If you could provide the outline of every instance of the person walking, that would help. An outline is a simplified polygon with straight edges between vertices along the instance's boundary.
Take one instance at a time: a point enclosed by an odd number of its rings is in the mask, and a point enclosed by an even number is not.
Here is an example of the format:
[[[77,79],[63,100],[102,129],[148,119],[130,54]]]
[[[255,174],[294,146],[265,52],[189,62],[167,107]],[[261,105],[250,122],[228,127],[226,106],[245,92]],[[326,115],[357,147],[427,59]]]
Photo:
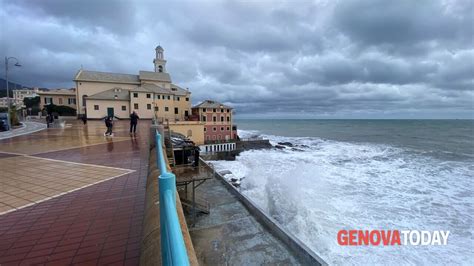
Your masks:
[[[107,128],[107,130],[104,134],[104,136],[113,136],[112,130],[113,126],[113,124],[112,117],[107,117],[105,120],[105,124]]]
[[[138,121],[139,117],[134,110],[130,116],[130,134],[132,134],[132,130],[133,130],[133,134],[136,134],[136,128]]]
[[[81,118],[84,125],[88,124],[87,123],[87,118],[85,114],[83,114]]]
[[[46,117],[47,128],[51,127],[50,126],[50,115],[49,113]]]

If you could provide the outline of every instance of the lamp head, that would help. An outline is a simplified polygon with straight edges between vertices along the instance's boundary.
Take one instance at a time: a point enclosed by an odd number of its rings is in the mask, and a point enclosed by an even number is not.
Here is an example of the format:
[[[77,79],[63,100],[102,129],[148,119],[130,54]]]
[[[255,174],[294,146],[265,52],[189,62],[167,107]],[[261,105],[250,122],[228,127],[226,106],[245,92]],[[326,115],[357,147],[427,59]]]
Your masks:
[[[15,65],[17,67],[21,67],[22,65],[17,62]]]

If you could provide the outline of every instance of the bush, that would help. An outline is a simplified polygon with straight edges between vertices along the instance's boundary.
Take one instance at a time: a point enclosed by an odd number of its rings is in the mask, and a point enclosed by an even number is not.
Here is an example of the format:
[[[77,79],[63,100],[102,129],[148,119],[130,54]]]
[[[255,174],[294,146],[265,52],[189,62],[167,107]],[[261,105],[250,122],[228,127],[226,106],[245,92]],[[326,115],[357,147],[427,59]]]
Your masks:
[[[20,124],[17,113],[16,107],[15,106],[10,109],[10,122],[12,126],[16,126],[20,125]]]

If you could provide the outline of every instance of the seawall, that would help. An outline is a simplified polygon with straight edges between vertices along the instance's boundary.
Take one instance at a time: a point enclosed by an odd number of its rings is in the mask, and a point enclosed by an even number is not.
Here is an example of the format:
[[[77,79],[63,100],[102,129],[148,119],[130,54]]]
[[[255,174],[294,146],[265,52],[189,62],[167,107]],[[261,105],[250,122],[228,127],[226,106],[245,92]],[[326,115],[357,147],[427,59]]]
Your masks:
[[[310,249],[306,245],[285,229],[272,218],[268,215],[251,200],[240,192],[240,191],[231,184],[225,180],[225,178],[214,170],[207,162],[201,160],[201,163],[213,172],[214,172],[214,176],[222,182],[228,191],[232,193],[258,221],[261,224],[273,235],[285,244],[305,265],[328,265],[323,259]]]

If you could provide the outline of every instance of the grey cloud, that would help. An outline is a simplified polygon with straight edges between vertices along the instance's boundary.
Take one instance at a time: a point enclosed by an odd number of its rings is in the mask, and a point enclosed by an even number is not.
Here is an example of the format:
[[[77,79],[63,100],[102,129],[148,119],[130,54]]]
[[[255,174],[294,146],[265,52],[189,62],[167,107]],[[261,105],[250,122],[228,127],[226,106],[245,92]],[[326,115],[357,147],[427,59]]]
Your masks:
[[[159,42],[164,48],[168,63],[167,68],[176,83],[191,90],[193,103],[211,98],[233,105],[240,116],[327,117],[356,116],[377,117],[384,113],[389,117],[472,117],[473,105],[474,50],[472,40],[473,28],[472,3],[468,1],[335,1],[295,2],[185,1],[28,1],[6,1],[0,10],[1,54],[19,57],[24,67],[11,71],[11,79],[29,86],[54,87],[71,87],[73,76],[82,65],[86,69],[136,74],[139,70],[152,70],[153,49]]]

